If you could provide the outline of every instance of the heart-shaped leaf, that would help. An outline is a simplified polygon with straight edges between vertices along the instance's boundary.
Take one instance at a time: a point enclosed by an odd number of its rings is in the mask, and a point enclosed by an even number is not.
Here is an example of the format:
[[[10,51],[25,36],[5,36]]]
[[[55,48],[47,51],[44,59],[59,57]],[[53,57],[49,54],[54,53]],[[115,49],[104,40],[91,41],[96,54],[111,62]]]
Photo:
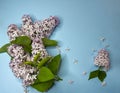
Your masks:
[[[8,49],[7,48],[12,44],[8,43],[6,44],[0,48],[0,53],[8,52],[7,51]]]
[[[35,84],[31,85],[32,87],[41,92],[45,92],[46,91],[53,86],[54,82],[55,81],[51,80],[46,82],[42,82]]]
[[[48,67],[52,72],[53,73],[56,75],[58,72],[61,62],[61,55],[60,54],[56,56],[50,61],[52,62],[49,62]]]
[[[50,56],[43,58],[38,64],[38,68],[40,68],[48,62],[52,57],[48,57]]]
[[[99,71],[100,70],[96,70],[91,72],[90,71],[89,79],[88,80],[98,77]]]
[[[38,78],[40,82],[45,82],[51,80],[55,78],[54,74],[51,72],[51,70],[46,67],[41,67],[41,70],[40,68],[39,73],[37,77]]]
[[[107,76],[105,71],[99,71],[98,78],[102,83],[106,77]]]
[[[49,38],[42,38],[43,43],[45,47],[52,46],[57,46],[57,41],[48,39]]]
[[[16,44],[24,47],[22,48],[27,52],[31,53],[31,47],[32,49],[31,44],[31,39],[27,36],[18,36],[20,37],[16,37],[16,39],[10,42],[13,44]]]

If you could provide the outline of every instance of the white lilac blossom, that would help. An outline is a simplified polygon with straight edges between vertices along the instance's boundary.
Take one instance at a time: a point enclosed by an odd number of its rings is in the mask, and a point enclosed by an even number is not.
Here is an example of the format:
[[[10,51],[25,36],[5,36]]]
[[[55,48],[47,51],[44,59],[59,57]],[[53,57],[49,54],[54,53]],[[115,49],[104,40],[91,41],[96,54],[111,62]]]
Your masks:
[[[21,57],[19,58],[23,57],[24,53],[23,47],[22,46],[18,46],[18,45],[13,44],[8,47],[8,52],[10,55],[10,56],[18,58]]]
[[[10,39],[10,41],[15,40],[15,38],[19,36],[20,34],[20,32],[18,28],[15,24],[12,24],[8,26],[8,32],[7,33]]]
[[[48,54],[45,48],[41,39],[37,38],[35,38],[32,43],[32,53],[33,57],[40,52],[41,56],[41,58],[43,58],[47,56],[48,56]]]
[[[33,32],[34,30],[34,26],[32,22],[32,20],[29,15],[25,15],[22,17],[22,21],[23,23],[21,29],[23,33],[23,35],[30,36],[30,32]]]
[[[8,52],[9,54],[12,58],[10,63],[9,64],[9,65],[13,72],[16,77],[21,79],[23,80],[23,84],[24,86],[28,86],[34,83],[34,79],[35,80],[38,73],[36,68],[28,65],[23,64],[23,62],[28,61],[32,61],[35,55],[39,53],[40,53],[41,57],[42,58],[48,56],[48,54],[43,44],[42,39],[42,38],[46,37],[48,38],[52,33],[52,32],[56,26],[57,26],[59,22],[57,18],[56,17],[52,17],[52,16],[49,18],[42,21],[40,21],[32,22],[32,20],[30,16],[28,15],[24,15],[22,18],[23,25],[22,23],[20,30],[15,24],[11,24],[8,28],[8,32],[7,33],[10,39],[10,41],[17,39],[15,38],[21,36],[26,36],[30,37],[31,41],[32,39],[32,45],[31,43],[32,49],[32,50],[31,54],[25,52],[22,46],[13,44],[8,47]]]
[[[24,15],[22,18],[23,21],[22,28],[21,28],[24,34],[28,36],[30,36],[30,37],[32,40],[36,38],[38,38],[49,37],[54,29],[58,24],[59,23],[57,17],[52,17],[52,16],[49,18],[42,21],[38,21],[32,22],[31,18],[29,17],[31,16],[26,15],[28,16]]]
[[[23,63],[27,58],[28,56],[29,58],[28,54],[24,54],[24,51],[22,47],[20,46],[15,45],[11,45],[8,49],[9,54],[13,57],[13,58],[10,63],[9,65],[12,70],[14,74],[17,78],[23,79],[23,85],[27,86],[33,83],[34,83],[34,81],[36,78],[34,74],[32,73],[36,72],[36,68],[26,65],[23,65]],[[28,76],[29,74],[29,78]]]
[[[58,21],[56,17],[52,17],[52,15],[50,18],[43,21],[42,22],[42,29],[44,33],[45,37],[49,37],[51,34],[55,26],[58,25]]]
[[[33,73],[36,73],[37,69],[36,71],[36,68],[26,65],[22,65],[23,60],[18,59],[14,59],[10,62],[9,66],[10,64],[10,67],[12,70],[14,74],[17,78],[23,79],[23,85],[26,86],[30,85],[34,83],[34,79],[35,80],[37,75]]]
[[[107,71],[109,68],[110,63],[109,60],[109,54],[105,49],[101,49],[98,53],[98,54],[95,58],[94,63],[95,65],[105,67]]]
[[[88,73],[85,71],[81,74],[86,75]]]

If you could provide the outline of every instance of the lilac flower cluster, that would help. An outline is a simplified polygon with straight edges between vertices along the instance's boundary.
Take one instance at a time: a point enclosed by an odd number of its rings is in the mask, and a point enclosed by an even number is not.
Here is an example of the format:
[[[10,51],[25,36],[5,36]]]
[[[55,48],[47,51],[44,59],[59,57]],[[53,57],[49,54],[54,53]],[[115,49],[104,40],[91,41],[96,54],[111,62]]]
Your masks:
[[[23,84],[24,86],[28,86],[34,83],[34,81],[36,78],[38,72],[37,72],[36,68],[29,65],[22,64],[24,63],[22,62],[29,61],[33,61],[34,56],[39,53],[40,53],[42,59],[43,58],[47,56],[48,56],[48,54],[44,46],[41,38],[47,37],[48,38],[51,34],[54,29],[58,24],[59,21],[58,20],[56,17],[52,17],[52,16],[47,19],[46,19],[42,21],[40,21],[32,22],[32,20],[29,15],[25,15],[22,17],[22,21],[23,23],[20,29],[15,24],[11,24],[8,28],[8,32],[7,33],[10,39],[10,41],[17,39],[15,38],[21,36],[26,36],[30,37],[31,41],[32,39],[32,45],[31,43],[32,48],[32,52],[31,54],[27,53],[24,51],[22,46],[17,45],[13,44],[8,47],[8,52],[11,57],[12,57],[11,61],[9,65],[13,72],[16,77],[21,79],[23,80]]]
[[[94,63],[95,65],[105,67],[107,71],[109,68],[110,63],[109,60],[109,54],[105,49],[101,49],[98,53],[98,54],[95,58]]]

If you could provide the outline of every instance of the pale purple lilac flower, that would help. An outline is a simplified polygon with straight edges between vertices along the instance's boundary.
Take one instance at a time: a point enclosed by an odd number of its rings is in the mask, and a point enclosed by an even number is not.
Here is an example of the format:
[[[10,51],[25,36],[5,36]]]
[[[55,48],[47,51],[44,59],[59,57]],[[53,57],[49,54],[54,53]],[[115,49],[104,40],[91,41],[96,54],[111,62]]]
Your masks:
[[[12,58],[10,63],[9,64],[9,65],[13,72],[16,77],[21,79],[23,80],[23,84],[24,86],[28,86],[34,83],[34,79],[35,80],[38,73],[36,68],[28,65],[23,64],[23,62],[28,61],[33,61],[35,55],[39,53],[40,53],[42,59],[43,58],[47,56],[48,56],[48,54],[43,44],[42,39],[42,38],[46,37],[48,38],[52,33],[52,32],[56,26],[57,26],[59,22],[57,17],[52,17],[52,16],[47,19],[43,20],[44,21],[40,21],[32,22],[32,21],[31,17],[28,15],[24,15],[22,18],[22,20],[23,24],[22,24],[20,29],[18,29],[18,28],[15,24],[11,24],[8,28],[8,32],[7,33],[10,39],[10,41],[15,40],[16,37],[23,36],[27,36],[31,38],[32,42],[31,47],[32,45],[32,50],[31,54],[27,53],[24,51],[22,46],[17,45],[13,44],[8,47],[8,52],[9,54]]]
[[[23,61],[24,60],[18,59],[14,59],[12,60],[11,60],[10,64],[9,62],[10,67],[12,70],[12,71],[17,78],[23,79],[23,85],[26,86],[33,84],[35,79],[36,79],[37,74],[33,74],[36,73],[37,70],[35,70],[37,69],[28,65],[22,65]]]
[[[25,52],[24,51],[22,46],[18,46],[18,45],[13,44],[8,47],[8,52],[10,55],[10,56],[18,58],[23,56]]]
[[[94,63],[95,65],[105,67],[106,71],[107,69],[108,71],[110,64],[109,60],[110,61],[109,57],[109,53],[104,49],[101,49],[98,53],[98,54],[95,58]]]
[[[15,40],[15,38],[19,36],[20,33],[18,32],[20,32],[18,28],[15,24],[12,24],[8,26],[8,32],[7,33],[10,39],[10,41]]]
[[[8,52],[13,58],[9,64],[9,65],[12,70],[14,74],[17,78],[23,79],[23,85],[27,86],[33,83],[35,82],[33,81],[37,78],[36,77],[35,78],[36,74],[34,75],[33,73],[36,72],[36,68],[26,65],[23,65],[23,62],[26,61],[26,60],[29,55],[24,53],[24,51],[22,47],[17,45],[12,45],[8,47]],[[27,78],[28,75],[32,75],[28,77]],[[31,77],[35,76],[34,77],[34,78]]]
[[[40,52],[41,56],[41,58],[43,58],[47,56],[48,56],[48,54],[45,48],[41,39],[39,38],[35,38],[32,43],[32,54],[34,59],[34,56]]]
[[[30,38],[30,32],[33,32],[34,30],[34,25],[33,25],[31,17],[29,15],[25,15],[22,17],[22,21],[23,23],[21,29],[23,33],[23,35],[29,36]]]

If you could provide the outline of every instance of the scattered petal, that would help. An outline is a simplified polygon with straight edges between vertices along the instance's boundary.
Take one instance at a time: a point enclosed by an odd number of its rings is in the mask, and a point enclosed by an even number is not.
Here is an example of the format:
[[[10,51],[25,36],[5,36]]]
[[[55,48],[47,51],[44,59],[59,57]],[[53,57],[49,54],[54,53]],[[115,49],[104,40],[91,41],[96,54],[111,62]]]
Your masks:
[[[111,47],[110,46],[108,43],[106,46],[105,44],[105,48]]]
[[[84,71],[82,74],[85,75],[88,73]]]
[[[75,64],[78,64],[78,60],[76,59],[75,58],[73,63]]]
[[[60,46],[56,46],[56,48],[58,52],[59,55],[61,52]]]
[[[69,84],[73,84],[75,82],[73,80],[69,80],[68,82]]]
[[[65,51],[70,51],[70,48],[66,48]]]
[[[94,52],[98,51],[96,49],[92,49],[93,53]]]
[[[106,82],[104,80],[101,84],[102,86],[106,86]]]
[[[99,39],[103,42],[106,40],[105,37],[102,37]]]

